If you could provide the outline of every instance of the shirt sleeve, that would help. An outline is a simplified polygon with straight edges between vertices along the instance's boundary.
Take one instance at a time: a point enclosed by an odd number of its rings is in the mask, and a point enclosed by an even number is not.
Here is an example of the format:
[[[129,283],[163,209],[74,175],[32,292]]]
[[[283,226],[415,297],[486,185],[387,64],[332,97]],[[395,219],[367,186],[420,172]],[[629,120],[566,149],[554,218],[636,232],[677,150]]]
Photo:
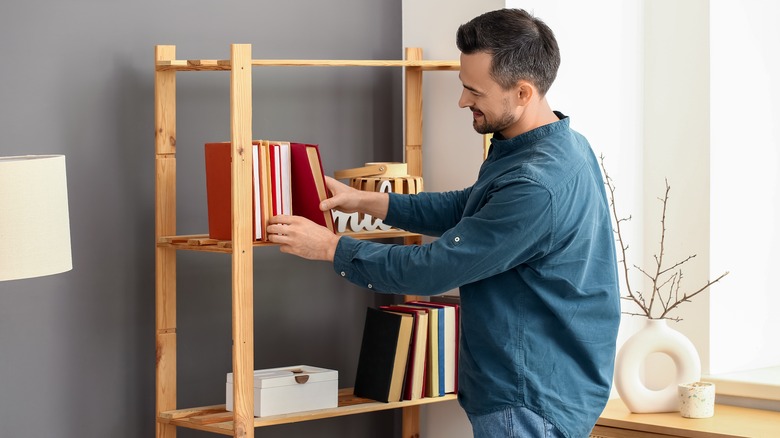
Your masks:
[[[502,184],[489,195],[484,205],[472,215],[463,218],[433,242],[421,245],[400,245],[384,244],[341,237],[334,258],[334,268],[341,276],[358,285],[380,292],[417,295],[435,295],[504,272],[525,262],[543,256],[550,248],[553,220],[550,194],[544,187],[526,179],[517,179]],[[428,218],[418,223],[429,223]],[[441,213],[430,213],[438,217]]]
[[[425,192],[409,195],[390,193],[388,211],[383,222],[407,231],[438,237],[446,231],[455,226],[462,217],[471,188],[459,191],[443,192]]]

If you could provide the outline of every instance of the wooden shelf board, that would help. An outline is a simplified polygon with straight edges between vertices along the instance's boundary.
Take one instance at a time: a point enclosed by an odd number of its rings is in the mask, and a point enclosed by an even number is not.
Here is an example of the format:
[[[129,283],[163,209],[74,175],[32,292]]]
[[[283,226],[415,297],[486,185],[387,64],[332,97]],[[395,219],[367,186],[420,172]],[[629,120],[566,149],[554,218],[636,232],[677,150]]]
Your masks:
[[[387,410],[455,400],[458,398],[455,394],[448,394],[442,397],[424,398],[418,400],[387,403],[382,403],[367,399],[355,397],[352,388],[346,388],[339,391],[339,407],[330,409],[317,410],[259,418],[255,418],[254,427],[261,427],[293,423]],[[233,435],[232,412],[225,411],[225,405],[217,405],[168,411],[160,413],[158,422],[227,435]]]
[[[259,59],[250,61],[253,66],[277,66],[281,67],[300,66],[343,67],[400,67],[419,68],[425,71],[441,70],[459,71],[459,61],[407,60],[304,60],[282,59]],[[225,71],[231,69],[231,60],[171,60],[169,61],[156,61],[156,71]]]
[[[719,404],[715,404],[715,413],[713,417],[701,419],[693,419],[683,418],[678,412],[645,414],[631,413],[620,399],[611,399],[596,424],[602,429],[611,428],[669,436],[676,436],[693,438],[738,437],[759,437],[780,436],[780,412],[766,411]]]
[[[186,250],[225,253],[232,253],[232,241],[222,241],[214,239],[210,239],[207,234],[163,236],[158,239],[157,246]],[[402,230],[393,229],[386,231],[379,230],[373,231],[351,232],[339,233],[341,235],[363,240],[384,239],[419,236],[419,234],[407,232]],[[255,241],[252,246],[256,247],[275,246],[276,244],[268,242],[259,241]]]

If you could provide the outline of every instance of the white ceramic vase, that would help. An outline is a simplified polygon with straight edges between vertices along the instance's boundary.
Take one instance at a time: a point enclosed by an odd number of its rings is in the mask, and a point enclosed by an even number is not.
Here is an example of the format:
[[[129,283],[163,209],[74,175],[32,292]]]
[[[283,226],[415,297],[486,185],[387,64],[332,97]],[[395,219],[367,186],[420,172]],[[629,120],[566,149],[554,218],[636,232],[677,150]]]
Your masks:
[[[701,363],[696,348],[689,339],[679,332],[669,327],[665,319],[648,319],[645,326],[626,341],[617,354],[615,369],[615,383],[616,389],[622,400],[631,412],[640,413],[674,412],[678,410],[678,385],[698,381],[701,375]],[[663,353],[671,358],[676,368],[675,379],[664,388],[659,390],[649,389],[642,381],[640,373],[643,364],[649,355],[654,353]],[[649,373],[653,370],[645,370]]]

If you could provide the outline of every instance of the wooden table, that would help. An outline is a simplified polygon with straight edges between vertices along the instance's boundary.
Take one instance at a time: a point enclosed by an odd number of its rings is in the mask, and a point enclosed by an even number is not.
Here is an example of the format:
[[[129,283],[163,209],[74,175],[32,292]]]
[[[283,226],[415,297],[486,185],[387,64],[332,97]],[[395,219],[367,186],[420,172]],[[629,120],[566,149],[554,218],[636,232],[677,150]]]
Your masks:
[[[661,437],[715,438],[736,437],[780,438],[780,412],[753,409],[716,404],[714,417],[704,419],[690,419],[681,417],[679,412],[651,414],[635,414],[630,412],[620,399],[611,399],[591,432],[591,437],[606,438],[638,438]]]

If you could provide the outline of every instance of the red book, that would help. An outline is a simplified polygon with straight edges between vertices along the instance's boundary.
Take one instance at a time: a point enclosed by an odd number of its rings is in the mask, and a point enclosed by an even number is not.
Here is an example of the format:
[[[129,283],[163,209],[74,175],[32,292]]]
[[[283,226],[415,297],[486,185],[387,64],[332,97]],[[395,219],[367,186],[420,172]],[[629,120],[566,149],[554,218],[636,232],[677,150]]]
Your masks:
[[[205,157],[209,237],[218,240],[232,240],[231,213],[231,144],[227,142],[220,142],[216,143],[206,143],[205,148]],[[253,211],[261,208],[263,204],[258,204],[259,194],[256,188],[260,185],[260,176],[257,172],[262,172],[262,166],[258,166],[259,148],[259,142],[253,142]],[[253,236],[257,239],[262,238],[263,227],[258,228],[253,216]]]
[[[324,226],[335,232],[331,211],[322,212],[318,205],[329,196],[325,183],[324,173],[317,145],[294,143],[290,143],[291,161],[291,181],[292,203],[292,214],[305,217],[320,225]]]

